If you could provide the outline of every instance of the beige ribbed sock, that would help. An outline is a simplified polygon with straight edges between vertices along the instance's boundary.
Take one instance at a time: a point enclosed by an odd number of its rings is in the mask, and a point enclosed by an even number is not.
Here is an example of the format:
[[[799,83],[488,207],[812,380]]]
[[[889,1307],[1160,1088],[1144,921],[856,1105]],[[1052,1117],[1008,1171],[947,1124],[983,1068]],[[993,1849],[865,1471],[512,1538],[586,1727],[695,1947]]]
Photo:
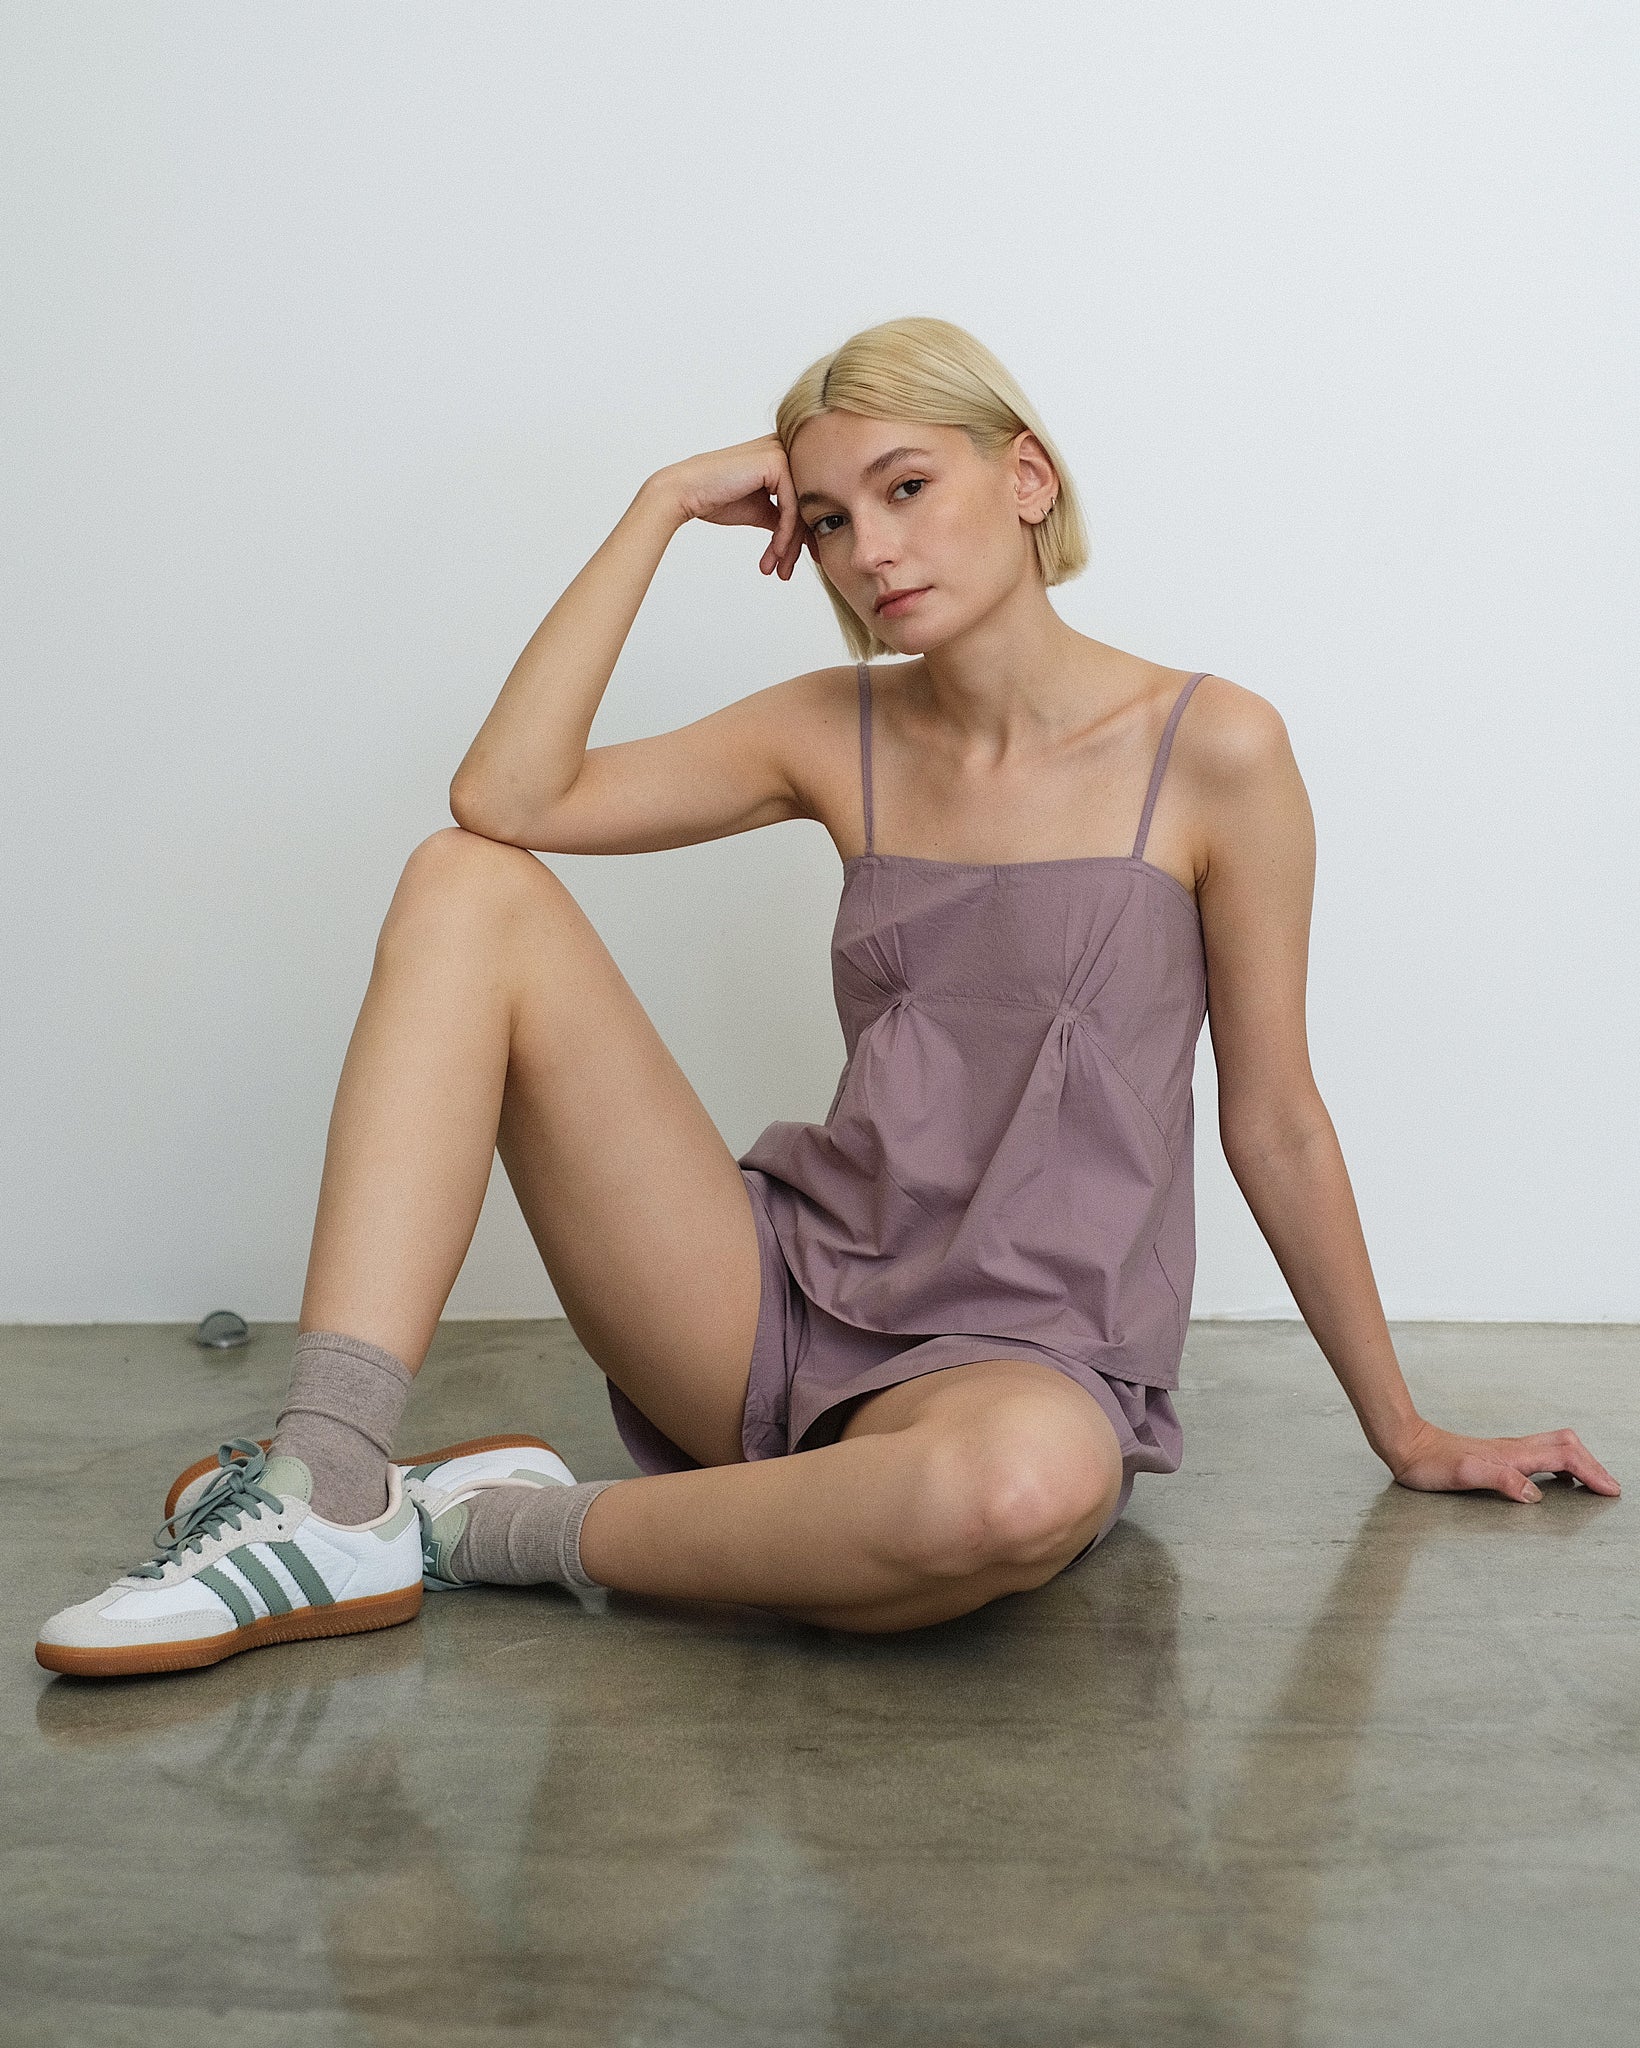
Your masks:
[[[323,1520],[354,1525],[382,1514],[387,1504],[387,1463],[414,1375],[394,1354],[367,1341],[337,1331],[302,1332],[296,1340],[289,1391],[275,1427],[270,1454],[302,1459],[313,1475],[312,1508]]]
[[[552,1583],[574,1588],[591,1588],[602,1584],[587,1573],[580,1559],[580,1529],[589,1505],[604,1488],[620,1482],[608,1480],[542,1487],[505,1485],[484,1488],[467,1500],[468,1520],[451,1558],[451,1569],[465,1581],[513,1585]]]

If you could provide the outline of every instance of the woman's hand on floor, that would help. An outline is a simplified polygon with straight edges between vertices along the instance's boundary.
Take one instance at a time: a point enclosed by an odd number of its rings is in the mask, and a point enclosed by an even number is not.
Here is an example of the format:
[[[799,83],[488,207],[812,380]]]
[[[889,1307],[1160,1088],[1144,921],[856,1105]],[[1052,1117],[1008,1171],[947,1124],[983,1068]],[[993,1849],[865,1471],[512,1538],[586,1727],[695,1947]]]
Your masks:
[[[1387,1460],[1396,1482],[1413,1490],[1492,1490],[1518,1501],[1535,1501],[1542,1498],[1530,1475],[1543,1472],[1568,1474],[1596,1492],[1616,1496],[1622,1488],[1569,1428],[1515,1437],[1485,1438],[1455,1434],[1423,1420]]]

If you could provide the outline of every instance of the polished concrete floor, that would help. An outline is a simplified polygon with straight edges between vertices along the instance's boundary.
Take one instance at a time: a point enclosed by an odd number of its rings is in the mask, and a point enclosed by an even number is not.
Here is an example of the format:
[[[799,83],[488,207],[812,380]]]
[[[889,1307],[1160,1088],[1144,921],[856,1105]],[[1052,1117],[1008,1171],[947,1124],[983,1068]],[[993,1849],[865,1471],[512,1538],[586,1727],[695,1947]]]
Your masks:
[[[373,1636],[263,1650],[205,1672],[101,1684],[49,1678],[31,1658],[35,1624],[145,1554],[173,1471],[226,1436],[266,1430],[287,1370],[293,1327],[261,1325],[244,1351],[202,1355],[179,1327],[1,1330],[0,2040],[44,2048],[537,2043],[642,2048],[970,2048],[1185,2048],[1185,2044],[1620,2044],[1640,2039],[1639,1329],[1399,1325],[1398,1350],[1423,1412],[1448,1427],[1501,1435],[1571,1425],[1626,1486],[1617,1500],[1546,1480],[1542,1504],[1398,1489],[1367,1448],[1338,1386],[1302,1325],[1197,1323],[1184,1360],[1184,1469],[1139,1477],[1128,1514],[1099,1551],[1046,1588],[928,1631],[874,1639],[809,1631],[753,1613],[503,1588],[428,1597],[420,1620]],[[598,1380],[564,1322],[447,1325],[411,1400],[405,1449],[517,1424],[550,1435],[583,1478],[627,1472]]]

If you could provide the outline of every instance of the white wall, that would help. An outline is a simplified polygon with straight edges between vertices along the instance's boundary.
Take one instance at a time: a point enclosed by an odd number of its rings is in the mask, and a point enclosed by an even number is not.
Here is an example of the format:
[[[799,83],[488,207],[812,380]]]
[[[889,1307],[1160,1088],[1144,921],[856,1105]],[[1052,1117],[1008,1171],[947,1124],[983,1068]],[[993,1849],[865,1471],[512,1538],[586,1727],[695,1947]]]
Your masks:
[[[1011,365],[1052,425],[1090,509],[1094,564],[1053,599],[1076,627],[1160,662],[1219,672],[1268,697],[1286,717],[1319,823],[1310,1017],[1315,1068],[1342,1139],[1391,1315],[1591,1319],[1639,1316],[1635,979],[1635,16],[1621,5],[852,4],[486,4],[25,0],[3,8],[0,292],[4,294],[4,1155],[0,1321],[191,1319],[220,1304],[261,1319],[296,1315],[332,1092],[389,894],[409,848],[448,820],[447,779],[536,623],[654,467],[770,428],[775,397],[802,365],[870,320],[920,310],[967,324]],[[737,1152],[776,1116],[823,1116],[842,1058],[826,960],[839,871],[824,830],[808,823],[667,854],[601,860],[554,856]],[[595,743],[667,728],[844,651],[811,570],[780,587],[757,574],[761,534],[689,527],[664,562],[592,730]],[[1207,1036],[1199,1065],[1200,1315],[1290,1311],[1290,1297],[1218,1154]],[[500,1169],[450,1315],[558,1313]]]

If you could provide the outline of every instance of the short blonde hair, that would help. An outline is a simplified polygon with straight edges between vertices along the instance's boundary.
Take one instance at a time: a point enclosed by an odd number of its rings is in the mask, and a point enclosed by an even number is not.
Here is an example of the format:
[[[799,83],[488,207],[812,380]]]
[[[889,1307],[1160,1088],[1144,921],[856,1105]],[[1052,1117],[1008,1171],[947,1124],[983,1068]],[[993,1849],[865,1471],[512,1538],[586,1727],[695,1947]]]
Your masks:
[[[937,317],[905,316],[865,328],[805,369],[777,404],[775,431],[789,457],[798,430],[814,418],[834,412],[963,428],[981,453],[996,455],[1026,428],[1036,437],[1052,461],[1060,485],[1053,509],[1031,530],[1044,583],[1049,587],[1081,573],[1089,558],[1087,533],[1069,472],[1026,395],[1000,361],[965,329]],[[875,635],[815,563],[854,659],[864,660],[895,651]]]

